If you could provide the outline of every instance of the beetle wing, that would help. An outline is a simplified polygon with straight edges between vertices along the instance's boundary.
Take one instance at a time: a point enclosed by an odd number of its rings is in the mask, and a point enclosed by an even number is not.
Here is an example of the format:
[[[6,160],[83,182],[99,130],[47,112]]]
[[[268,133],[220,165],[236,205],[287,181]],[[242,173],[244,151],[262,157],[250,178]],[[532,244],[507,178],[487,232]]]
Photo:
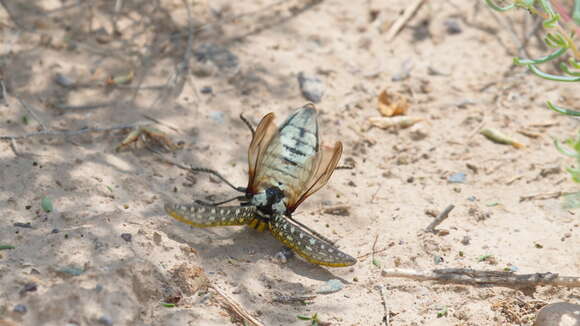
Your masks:
[[[248,152],[249,174],[248,191],[255,192],[256,188],[255,180],[258,173],[258,170],[261,166],[260,161],[261,161],[266,150],[273,137],[277,133],[277,128],[273,121],[275,116],[274,113],[270,113],[264,116],[257,127],[252,139]]]

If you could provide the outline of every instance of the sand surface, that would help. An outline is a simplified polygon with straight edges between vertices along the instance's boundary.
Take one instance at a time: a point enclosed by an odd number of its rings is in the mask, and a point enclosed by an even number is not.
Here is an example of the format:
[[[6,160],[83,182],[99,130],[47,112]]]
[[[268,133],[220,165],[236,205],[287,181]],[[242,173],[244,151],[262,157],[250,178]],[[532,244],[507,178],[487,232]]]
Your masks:
[[[15,249],[0,251],[0,325],[243,325],[239,317],[208,284],[218,288],[265,325],[310,325],[296,316],[318,314],[322,325],[384,325],[383,292],[392,325],[526,325],[526,318],[547,302],[580,300],[580,290],[546,286],[525,290],[506,287],[455,285],[380,276],[382,268],[403,268],[425,271],[441,268],[510,269],[522,273],[551,272],[571,276],[580,274],[580,222],[577,211],[563,208],[561,197],[520,201],[522,196],[579,190],[564,169],[575,162],[557,152],[552,141],[576,135],[578,121],[550,112],[543,103],[548,99],[579,110],[578,85],[561,85],[541,80],[510,64],[519,47],[509,31],[500,27],[488,9],[471,1],[428,1],[392,40],[387,40],[389,27],[412,1],[214,1],[189,3],[189,13],[183,1],[41,1],[6,1],[0,11],[0,77],[6,90],[0,104],[0,135],[20,136],[38,132],[82,131],[67,135],[50,134],[0,142],[0,245],[13,245]],[[237,194],[220,181],[202,174],[192,175],[166,161],[215,168],[239,187],[247,184],[247,150],[252,135],[238,117],[242,113],[254,124],[271,111],[280,123],[290,112],[308,102],[301,93],[297,77],[300,73],[320,79],[324,93],[318,106],[321,137],[326,144],[339,140],[345,145],[341,164],[355,166],[351,170],[336,170],[327,186],[305,201],[296,211],[295,218],[335,241],[342,250],[360,259],[354,267],[328,269],[294,258],[283,265],[273,258],[283,246],[270,235],[243,227],[196,229],[167,217],[162,206],[166,198],[185,203],[195,199],[222,200]],[[377,96],[383,91],[406,97],[411,105],[407,114],[424,120],[408,129],[369,128],[368,118],[379,117]],[[128,129],[82,132],[83,128],[106,128],[148,122],[180,147],[160,155],[151,152],[152,142],[138,142],[117,153],[114,148],[128,135]],[[477,132],[482,128],[497,128],[525,145],[522,149],[492,143]],[[450,203],[456,206],[435,234],[421,232]],[[330,279],[339,279],[345,287],[334,294],[316,293]],[[533,37],[527,48],[536,58],[547,53]],[[509,13],[520,34],[525,12]],[[450,183],[449,178],[458,173],[466,174],[463,183]],[[54,208],[48,213],[40,205],[46,197]],[[287,297],[308,298],[305,303]]]

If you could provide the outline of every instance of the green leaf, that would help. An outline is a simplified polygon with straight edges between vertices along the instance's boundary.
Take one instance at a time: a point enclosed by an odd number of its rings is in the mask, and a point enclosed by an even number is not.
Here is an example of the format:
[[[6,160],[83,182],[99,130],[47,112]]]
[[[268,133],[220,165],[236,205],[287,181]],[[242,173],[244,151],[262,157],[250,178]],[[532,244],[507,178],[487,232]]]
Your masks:
[[[513,3],[505,7],[501,7],[496,4],[495,3],[493,0],[485,0],[486,4],[493,9],[500,12],[504,12],[514,8],[515,6],[515,4]]]
[[[554,111],[565,115],[574,116],[580,116],[580,111],[576,111],[568,109],[558,106],[554,104],[550,101],[547,101],[546,104],[548,107],[550,109]]]
[[[15,246],[9,245],[0,245],[0,250],[4,250],[15,249]]]
[[[444,307],[444,308],[437,312],[437,318],[441,318],[442,317],[447,316],[448,310],[447,306]]]
[[[380,261],[374,258],[372,260],[372,264],[379,268],[381,267],[381,265]]]
[[[47,213],[49,213],[53,211],[53,206],[52,202],[48,197],[44,197],[41,201],[41,208]]]
[[[484,261],[493,256],[494,255],[488,254],[484,255],[482,255],[477,258],[477,261],[481,262]]]
[[[176,307],[176,305],[172,303],[170,303],[160,302],[162,306],[163,306],[167,308],[171,308]]]
[[[530,64],[528,67],[530,71],[539,77],[549,80],[563,82],[578,82],[580,81],[580,77],[561,76],[549,74],[542,71],[534,65]]]
[[[311,317],[302,315],[297,315],[296,317],[301,320],[311,320]]]
[[[541,64],[555,59],[561,56],[567,52],[567,48],[561,48],[550,54],[545,56],[537,59],[523,59],[517,58],[517,57],[513,59],[514,64],[519,65]]]

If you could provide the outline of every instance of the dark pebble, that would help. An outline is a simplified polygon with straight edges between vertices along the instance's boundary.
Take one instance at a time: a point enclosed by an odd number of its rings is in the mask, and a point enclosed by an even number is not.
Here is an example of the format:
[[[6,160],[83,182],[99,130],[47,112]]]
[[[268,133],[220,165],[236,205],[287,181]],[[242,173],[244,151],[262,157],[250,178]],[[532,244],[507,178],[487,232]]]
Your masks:
[[[206,87],[201,88],[201,90],[200,90],[202,94],[212,94],[213,92],[213,91],[212,87],[208,86],[204,86]]]
[[[30,222],[26,223],[23,223],[17,222],[13,224],[15,227],[26,228],[32,228],[31,224]]]
[[[122,235],[121,233],[121,238],[127,242],[131,242],[132,238],[132,235],[129,233],[123,233]]]
[[[24,285],[24,291],[27,292],[32,292],[36,291],[38,287],[36,283],[28,283]]]
[[[50,232],[54,234],[61,232],[58,230],[60,229],[55,228]]]
[[[27,307],[25,305],[21,304],[17,304],[14,308],[13,311],[17,313],[20,313],[25,314],[27,311]]]

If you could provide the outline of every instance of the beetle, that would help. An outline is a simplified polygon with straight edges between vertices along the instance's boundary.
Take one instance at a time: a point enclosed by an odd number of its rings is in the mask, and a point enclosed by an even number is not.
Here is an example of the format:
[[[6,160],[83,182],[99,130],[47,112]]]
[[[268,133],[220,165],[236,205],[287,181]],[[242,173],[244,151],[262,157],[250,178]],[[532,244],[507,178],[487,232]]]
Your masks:
[[[191,168],[195,171],[211,173],[217,176],[233,188],[245,194],[217,204],[211,204],[200,202],[189,204],[178,204],[166,202],[165,211],[174,218],[182,222],[198,227],[226,226],[231,225],[248,225],[260,231],[270,230],[274,237],[309,262],[320,265],[335,267],[349,266],[356,263],[356,259],[335,247],[333,243],[318,233],[292,218],[292,214],[303,201],[325,185],[336,168],[342,152],[342,142],[337,142],[332,146],[322,146],[319,141],[317,114],[314,105],[309,103],[298,109],[279,127],[274,124],[275,114],[270,113],[263,117],[255,131],[245,118],[241,116],[252,132],[252,140],[248,149],[249,178],[247,187],[235,187],[214,170],[201,168]],[[217,206],[235,199],[241,200],[241,206]]]

